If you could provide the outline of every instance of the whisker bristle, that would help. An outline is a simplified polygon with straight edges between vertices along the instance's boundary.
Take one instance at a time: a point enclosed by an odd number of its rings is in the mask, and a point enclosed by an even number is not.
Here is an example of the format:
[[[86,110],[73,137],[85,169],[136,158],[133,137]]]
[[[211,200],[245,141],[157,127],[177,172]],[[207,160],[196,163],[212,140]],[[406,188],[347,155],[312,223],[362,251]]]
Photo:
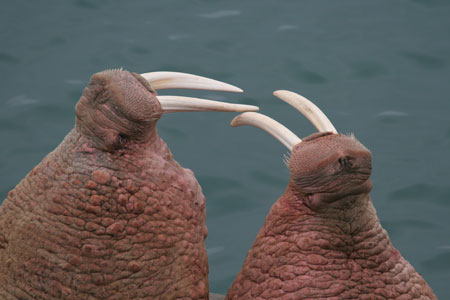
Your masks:
[[[289,169],[289,168],[291,153],[289,152],[285,154],[283,154],[283,158],[282,159],[287,168]]]

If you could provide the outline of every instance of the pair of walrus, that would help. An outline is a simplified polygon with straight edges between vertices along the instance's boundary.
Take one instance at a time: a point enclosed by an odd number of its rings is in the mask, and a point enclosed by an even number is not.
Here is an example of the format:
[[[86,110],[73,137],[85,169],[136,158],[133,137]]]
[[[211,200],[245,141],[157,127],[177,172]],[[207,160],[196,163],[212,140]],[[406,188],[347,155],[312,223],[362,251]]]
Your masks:
[[[164,113],[193,110],[256,111],[256,106],[230,104],[192,98],[157,95],[156,90],[167,88],[195,88],[238,92],[238,88],[206,78],[180,73],[158,72],[139,75],[122,70],[109,70],[93,75],[76,107],[76,125],[57,148],[49,154],[10,192],[0,208],[0,299],[209,299],[207,255],[204,242],[207,235],[205,201],[201,189],[192,172],[183,168],[174,160],[167,146],[157,134],[156,123]],[[352,136],[340,135],[319,109],[303,97],[287,91],[276,91],[275,95],[294,106],[309,118],[320,132],[301,140],[282,125],[263,115],[252,112],[241,114],[233,120],[232,125],[253,125],[267,131],[289,148],[291,154],[287,162],[290,172],[290,180],[286,191],[273,206],[226,298],[233,299],[437,299],[430,287],[392,245],[385,230],[381,227],[370,199],[371,153]]]

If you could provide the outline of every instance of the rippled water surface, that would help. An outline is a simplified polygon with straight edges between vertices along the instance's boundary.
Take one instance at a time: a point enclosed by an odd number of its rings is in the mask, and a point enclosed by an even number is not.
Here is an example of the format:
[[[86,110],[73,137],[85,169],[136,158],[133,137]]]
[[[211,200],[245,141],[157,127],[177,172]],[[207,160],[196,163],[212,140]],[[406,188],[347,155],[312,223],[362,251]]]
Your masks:
[[[441,299],[450,299],[450,118],[450,2],[443,0],[388,1],[235,1],[183,1],[179,0],[125,1],[78,1],[11,1],[3,3],[0,13],[0,199],[4,197],[27,172],[61,141],[74,124],[74,106],[92,74],[103,69],[121,67],[140,73],[157,70],[183,71],[211,77],[237,85],[245,90],[244,94],[180,91],[174,93],[259,105],[262,112],[282,122],[302,138],[315,130],[301,115],[271,95],[274,89],[287,89],[298,92],[316,102],[326,112],[340,132],[352,132],[372,151],[374,161],[372,198],[383,226],[387,229],[394,244],[430,284]],[[158,124],[159,131],[180,163],[194,171],[207,198],[211,291],[225,293],[238,271],[270,207],[284,191],[288,181],[288,172],[281,159],[287,150],[270,136],[254,128],[230,128],[229,123],[234,115],[229,113],[184,113],[164,116]]]

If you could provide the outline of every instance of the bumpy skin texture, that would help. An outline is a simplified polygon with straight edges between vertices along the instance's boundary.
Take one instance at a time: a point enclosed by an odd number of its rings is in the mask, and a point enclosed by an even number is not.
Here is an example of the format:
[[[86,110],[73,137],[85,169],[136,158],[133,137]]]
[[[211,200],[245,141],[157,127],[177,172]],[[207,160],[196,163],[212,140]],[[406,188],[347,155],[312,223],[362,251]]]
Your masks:
[[[58,147],[46,157],[10,192],[0,208],[0,299],[208,299],[208,263],[204,241],[207,236],[205,202],[201,189],[192,172],[183,168],[174,160],[167,146],[158,136],[155,125],[161,114],[161,107],[155,97],[155,93],[139,75],[119,70],[95,73],[76,107],[77,118],[75,127]]]
[[[326,133],[312,135],[294,147],[289,164],[291,179],[286,191],[273,206],[248,255],[241,270],[227,294],[227,300],[270,299],[326,299],[330,300],[347,299],[402,299],[437,299],[431,289],[423,279],[392,245],[386,232],[381,226],[369,196],[372,185],[370,180],[371,166],[371,153],[352,137]]]

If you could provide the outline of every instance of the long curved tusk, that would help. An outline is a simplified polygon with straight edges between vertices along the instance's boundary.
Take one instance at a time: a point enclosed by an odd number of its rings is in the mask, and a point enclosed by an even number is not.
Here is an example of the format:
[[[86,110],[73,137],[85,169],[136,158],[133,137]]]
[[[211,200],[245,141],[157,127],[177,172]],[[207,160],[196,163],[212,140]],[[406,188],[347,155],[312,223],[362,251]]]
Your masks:
[[[162,107],[164,113],[180,112],[189,111],[222,111],[235,112],[258,111],[259,107],[251,105],[239,104],[235,104],[216,101],[197,98],[178,96],[156,96]]]
[[[159,72],[154,72],[139,74],[143,77],[151,84],[152,88],[156,90],[165,89],[189,89],[212,90],[231,92],[243,92],[243,90],[239,88],[229,84],[219,81],[196,75],[186,73],[161,71]]]
[[[241,114],[234,118],[231,122],[231,126],[235,127],[245,125],[253,126],[261,129],[265,131],[271,135],[279,141],[291,151],[295,145],[301,142],[301,139],[299,138],[291,131],[283,125],[271,118],[265,115],[259,113],[251,112],[246,112]]]
[[[321,110],[313,103],[311,101],[300,95],[286,90],[276,90],[273,94],[280,99],[291,105],[304,115],[320,132],[326,132],[330,131],[336,134],[337,131],[331,122]]]

